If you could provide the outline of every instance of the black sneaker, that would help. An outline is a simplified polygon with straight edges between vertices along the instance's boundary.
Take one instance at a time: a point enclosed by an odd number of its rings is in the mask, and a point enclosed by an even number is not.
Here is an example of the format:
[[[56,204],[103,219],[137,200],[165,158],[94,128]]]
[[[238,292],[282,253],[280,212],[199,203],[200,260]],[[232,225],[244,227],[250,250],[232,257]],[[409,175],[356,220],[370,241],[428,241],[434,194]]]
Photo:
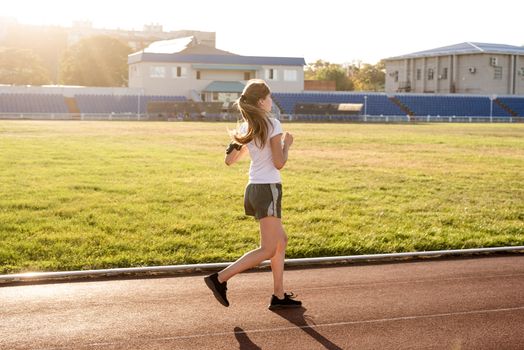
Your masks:
[[[229,303],[226,296],[227,286],[227,282],[220,283],[218,280],[218,272],[213,274],[205,277],[204,279],[206,284],[212,291],[216,299],[223,305],[227,307],[229,306]]]
[[[297,308],[301,307],[302,303],[302,302],[297,300],[293,300],[296,296],[292,293],[285,293],[284,295],[284,299],[280,299],[273,295],[272,296],[270,304],[268,307],[268,309],[272,310],[284,308]]]

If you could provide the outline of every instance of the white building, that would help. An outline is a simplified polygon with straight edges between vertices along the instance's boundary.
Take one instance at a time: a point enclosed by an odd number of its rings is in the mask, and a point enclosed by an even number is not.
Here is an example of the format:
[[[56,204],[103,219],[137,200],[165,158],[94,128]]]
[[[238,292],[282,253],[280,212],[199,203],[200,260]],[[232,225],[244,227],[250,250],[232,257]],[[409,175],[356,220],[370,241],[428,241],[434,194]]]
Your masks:
[[[524,95],[524,47],[498,44],[475,43],[468,42],[385,59],[386,72],[386,92],[443,93],[475,94]]]
[[[230,102],[237,98],[242,91],[248,79],[259,78],[266,80],[273,92],[302,92],[304,88],[304,58],[243,56],[220,50],[208,45],[196,42],[192,37],[155,43],[142,51],[129,55],[128,59],[129,69],[129,87],[142,89],[144,94],[153,95],[173,95],[184,96],[194,100]]]

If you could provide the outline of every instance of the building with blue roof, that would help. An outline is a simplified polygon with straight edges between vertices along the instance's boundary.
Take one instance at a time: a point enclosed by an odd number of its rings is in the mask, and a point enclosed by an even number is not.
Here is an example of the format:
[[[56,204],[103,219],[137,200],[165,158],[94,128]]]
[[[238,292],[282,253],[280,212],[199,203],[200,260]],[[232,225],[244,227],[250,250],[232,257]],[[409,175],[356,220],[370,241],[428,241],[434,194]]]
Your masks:
[[[500,44],[466,42],[385,59],[386,75],[386,92],[445,93],[474,94],[505,95],[524,95],[524,47]]]
[[[304,88],[304,58],[290,57],[276,57],[244,56],[235,54],[195,41],[191,37],[170,41],[164,45],[160,43],[154,43],[144,50],[128,56],[129,74],[129,87],[142,89],[145,94],[186,96],[189,100],[210,102],[219,101],[226,103],[233,101],[239,96],[248,80],[255,78],[265,79],[273,92],[302,92]]]

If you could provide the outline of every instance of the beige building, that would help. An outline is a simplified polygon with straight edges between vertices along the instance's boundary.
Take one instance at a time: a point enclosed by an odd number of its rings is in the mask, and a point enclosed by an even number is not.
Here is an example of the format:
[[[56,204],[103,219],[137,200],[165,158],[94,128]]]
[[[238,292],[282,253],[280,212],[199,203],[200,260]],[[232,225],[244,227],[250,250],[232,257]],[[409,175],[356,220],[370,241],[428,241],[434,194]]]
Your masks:
[[[185,30],[171,31],[167,32],[163,30],[163,26],[158,24],[152,24],[144,25],[142,30],[128,30],[112,29],[94,28],[90,21],[76,21],[71,28],[67,28],[67,36],[68,46],[73,45],[84,38],[101,35],[109,36],[120,40],[128,45],[132,50],[137,51],[141,50],[154,42],[160,40],[165,40],[181,38],[191,36],[199,43],[210,46],[215,46],[216,38],[216,33],[190,30]]]
[[[144,25],[143,30],[108,29],[94,27],[90,21],[75,21],[71,27],[64,27],[44,25],[30,25],[19,23],[15,18],[9,17],[0,16],[0,47],[11,48],[30,49],[42,60],[43,64],[51,74],[52,83],[58,83],[62,55],[69,47],[86,38],[103,35],[118,39],[129,46],[134,52],[142,50],[153,42],[192,36],[197,43],[214,47],[216,40],[216,33],[190,30],[164,31],[163,26],[159,24],[152,24]]]
[[[249,79],[258,78],[266,80],[273,92],[302,92],[304,88],[304,58],[243,56],[234,54],[197,41],[192,37],[188,37],[159,43],[154,43],[142,51],[129,55],[128,59],[129,69],[129,87],[141,89],[147,95],[174,95],[183,96],[196,101],[214,102],[212,101],[228,102],[232,101],[238,97]]]
[[[386,75],[386,92],[441,93],[477,94],[512,95],[524,95],[524,47],[497,44],[475,43],[468,42],[455,45],[385,59]]]

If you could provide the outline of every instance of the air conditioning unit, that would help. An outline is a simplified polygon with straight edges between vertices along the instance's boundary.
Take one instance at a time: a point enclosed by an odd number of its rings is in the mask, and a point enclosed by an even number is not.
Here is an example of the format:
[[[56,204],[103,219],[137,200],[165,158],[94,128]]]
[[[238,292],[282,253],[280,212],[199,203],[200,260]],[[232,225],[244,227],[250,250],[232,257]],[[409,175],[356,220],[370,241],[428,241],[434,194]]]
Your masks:
[[[472,74],[476,73],[476,68],[474,67],[469,67],[469,72]]]

